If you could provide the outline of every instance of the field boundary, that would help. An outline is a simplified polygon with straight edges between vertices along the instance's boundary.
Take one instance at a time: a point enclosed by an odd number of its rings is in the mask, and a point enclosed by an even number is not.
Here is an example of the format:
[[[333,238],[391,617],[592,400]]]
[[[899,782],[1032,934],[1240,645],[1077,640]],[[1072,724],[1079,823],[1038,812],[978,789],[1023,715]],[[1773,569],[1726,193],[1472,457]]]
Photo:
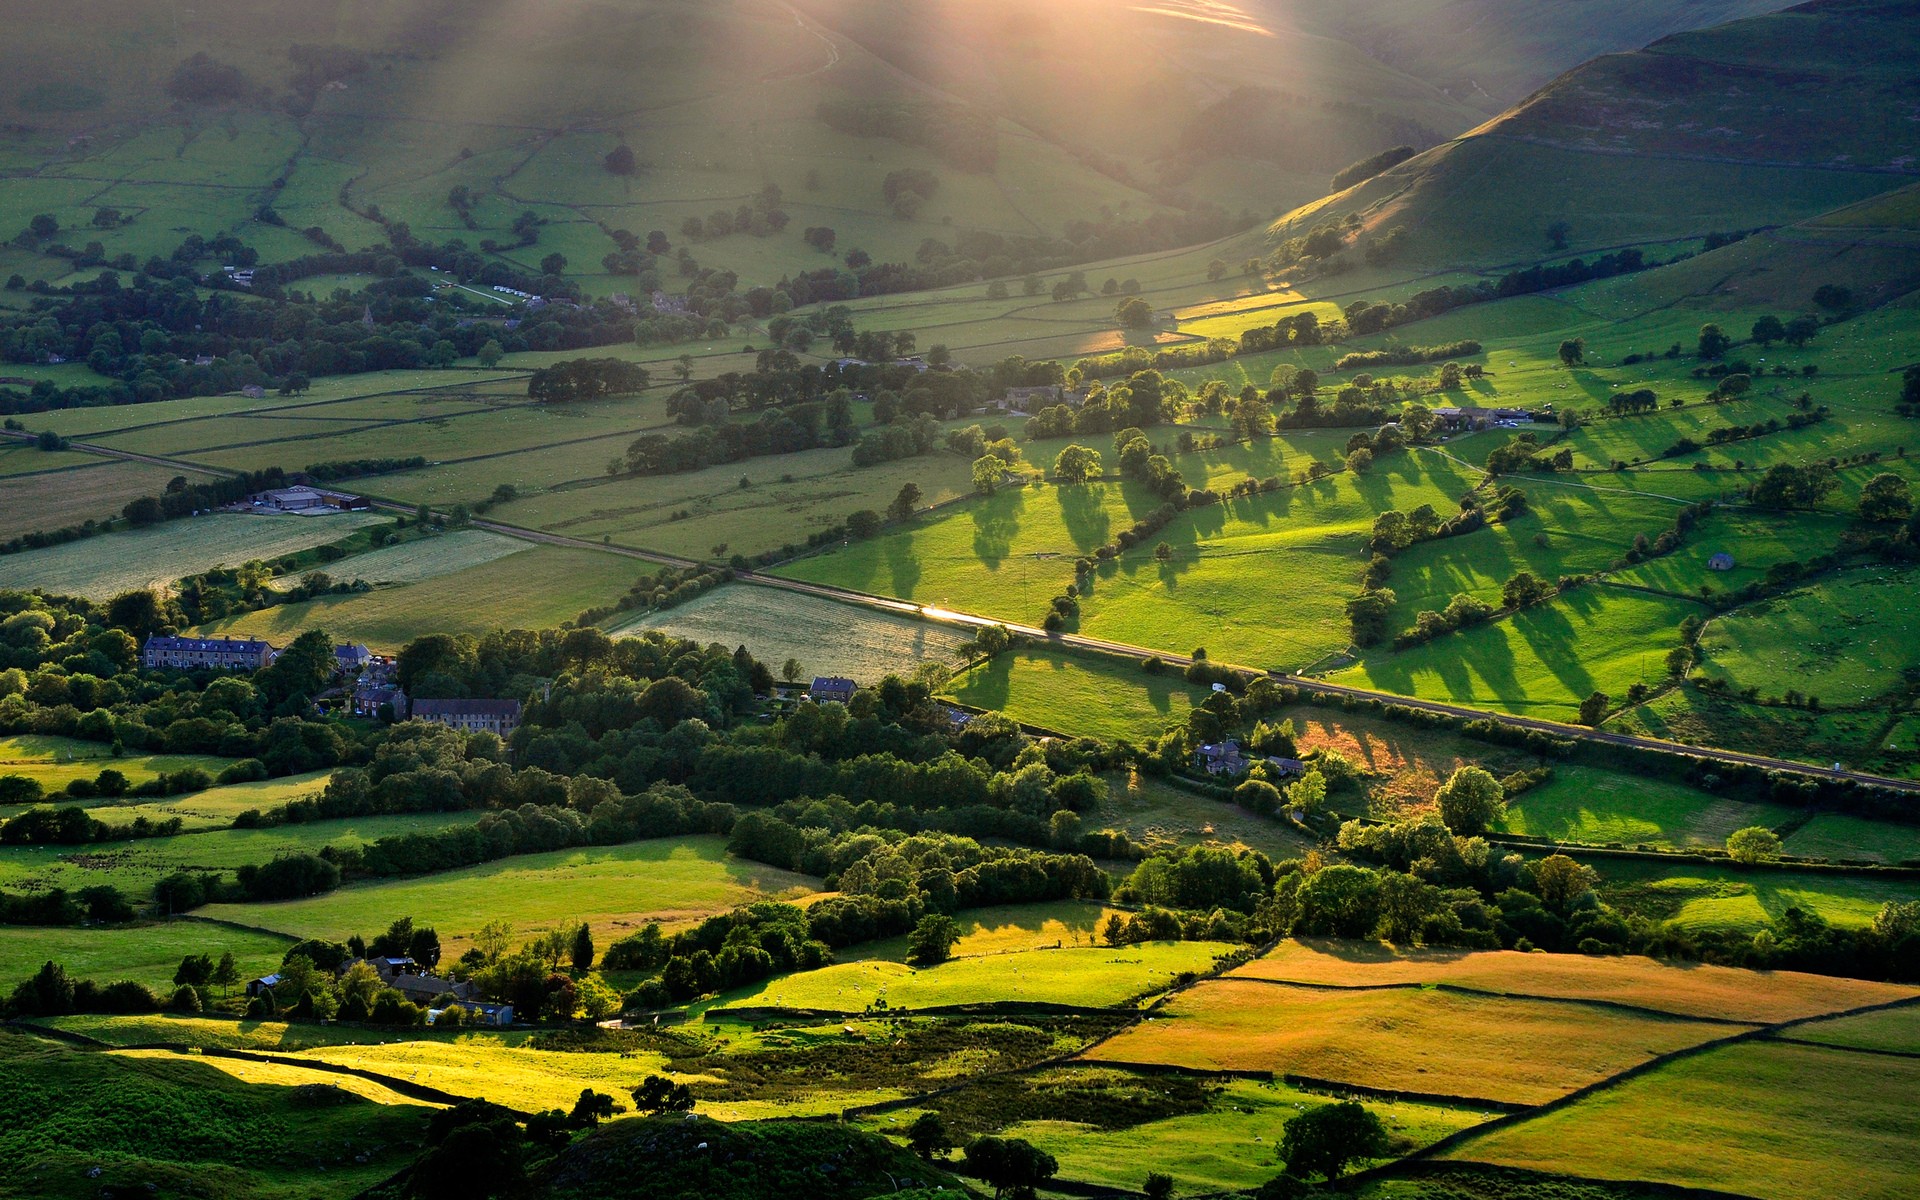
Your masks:
[[[1447,982],[1403,982],[1368,984],[1324,984],[1298,980],[1242,975],[1226,975],[1219,981],[1231,983],[1252,983],[1271,986],[1335,991],[1368,992],[1400,990],[1438,992],[1464,996],[1552,1004],[1567,1004],[1601,1008],[1649,1019],[1736,1026],[1748,1029],[1763,1026],[1763,1022],[1711,1016],[1696,1016],[1605,999],[1507,992]]]
[[[1649,1197],[1674,1197],[1686,1200],[1759,1200],[1746,1194],[1645,1180],[1610,1180],[1558,1174],[1549,1175],[1524,1169],[1468,1160],[1434,1160],[1414,1163],[1402,1175],[1416,1177],[1492,1172],[1511,1178],[1516,1182],[1565,1183],[1583,1184],[1611,1188],[1630,1187]],[[1361,1172],[1351,1178],[1367,1175],[1372,1176],[1375,1172]]]

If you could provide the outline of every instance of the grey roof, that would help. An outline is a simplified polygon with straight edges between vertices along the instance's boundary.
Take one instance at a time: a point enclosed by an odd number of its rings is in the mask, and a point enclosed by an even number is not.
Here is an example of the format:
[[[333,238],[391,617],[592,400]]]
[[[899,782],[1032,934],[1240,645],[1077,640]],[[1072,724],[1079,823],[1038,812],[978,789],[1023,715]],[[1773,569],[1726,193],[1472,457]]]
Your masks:
[[[521,702],[516,700],[484,699],[415,699],[412,703],[412,715],[417,718],[435,716],[479,716],[518,717],[521,710]]]
[[[165,651],[224,652],[256,653],[260,651],[273,649],[270,643],[257,639],[197,639],[173,636],[153,635],[147,641],[146,648]]]

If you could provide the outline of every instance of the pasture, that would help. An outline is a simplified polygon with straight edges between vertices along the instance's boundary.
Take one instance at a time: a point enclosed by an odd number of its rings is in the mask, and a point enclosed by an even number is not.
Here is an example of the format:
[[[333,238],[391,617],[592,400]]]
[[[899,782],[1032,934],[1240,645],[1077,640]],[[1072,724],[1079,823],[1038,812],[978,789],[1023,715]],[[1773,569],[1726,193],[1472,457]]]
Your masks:
[[[113,824],[123,824],[142,816],[157,822],[179,816],[187,832],[229,828],[236,816],[253,809],[265,813],[290,802],[318,795],[325,787],[332,773],[328,770],[294,776],[218,786],[198,792],[148,802],[95,804],[89,809],[95,818]]]
[[[947,693],[962,704],[1000,712],[1019,722],[1072,735],[1138,741],[1164,733],[1169,726],[1182,724],[1203,693],[1172,668],[1153,674],[1120,659],[1088,654],[1071,654],[1038,647],[1024,647],[970,667],[953,677]]]
[[[1116,910],[1099,903],[1069,900],[960,910],[953,915],[963,932],[951,951],[956,959],[1070,947],[1097,946],[1100,927]],[[842,963],[875,960],[905,962],[909,938],[902,936],[864,943],[835,952]]]
[[[164,775],[195,767],[215,776],[233,761],[205,755],[144,754],[114,755],[111,748],[100,743],[51,735],[26,734],[0,738],[0,775],[15,775],[34,780],[49,794],[61,792],[74,779],[92,780],[105,768],[120,771],[134,786]],[[12,815],[19,810],[13,806],[0,806],[0,815]]]
[[[1022,1121],[997,1131],[999,1136],[1023,1138],[1059,1159],[1061,1178],[1118,1189],[1137,1189],[1149,1171],[1162,1171],[1175,1177],[1175,1195],[1210,1194],[1256,1188],[1282,1171],[1278,1132],[1291,1117],[1332,1101],[1327,1095],[1299,1090],[1284,1083],[1228,1080],[1211,1096],[1207,1110],[1110,1130],[1074,1121]],[[1365,1106],[1381,1120],[1398,1154],[1482,1121],[1487,1114],[1463,1107],[1369,1100]],[[1081,1067],[1075,1074],[1089,1076],[1088,1084],[1096,1083],[1105,1070]]]
[[[1018,1002],[1094,1007],[1122,1006],[1171,986],[1179,975],[1206,971],[1233,947],[1215,942],[1159,942],[1122,947],[1085,946],[983,954],[921,969],[883,960],[843,963],[775,979],[730,994],[719,1007],[778,1007],[855,1013],[881,1006],[893,1011],[996,1002]]]
[[[1605,860],[1595,864],[1601,875],[1600,893],[1611,902],[1629,895],[1637,908],[1687,928],[1719,928],[1754,932],[1795,905],[1832,923],[1856,928],[1870,924],[1885,903],[1920,900],[1920,881],[1891,879],[1855,874],[1831,874],[1779,869],[1744,870],[1695,864],[1667,865],[1645,861]]]
[[[31,976],[47,961],[58,961],[74,979],[87,978],[103,983],[126,979],[141,983],[164,995],[170,993],[175,972],[185,955],[206,953],[217,961],[223,953],[232,953],[245,979],[275,970],[294,940],[271,934],[187,917],[158,923],[76,928],[0,926],[0,986],[10,992],[13,986]]]
[[[50,475],[10,475],[0,478],[0,539],[46,530],[55,530],[88,522],[118,518],[124,505],[136,498],[159,495],[178,471],[142,463],[94,460],[98,463]]]
[[[1735,689],[1758,688],[1762,696],[1777,697],[1792,689],[1831,706],[1861,705],[1903,686],[1920,662],[1920,578],[1913,571],[1867,568],[1839,574],[1796,592],[1748,605],[1710,621],[1700,638],[1701,672]]]
[[[1920,860],[1920,826],[1864,819],[1843,814],[1822,812],[1784,838],[1785,853],[1800,856],[1873,861],[1897,864]]]
[[[482,530],[466,529],[359,553],[319,567],[337,581],[363,581],[377,587],[419,583],[484,565],[530,549],[526,541]],[[275,579],[273,586],[291,588],[299,583],[297,575]]]
[[[10,585],[103,600],[133,589],[165,587],[178,579],[219,565],[236,566],[255,560],[271,560],[343,538],[355,529],[385,523],[389,519],[373,513],[344,512],[314,517],[289,514],[216,513],[18,554],[6,562]]]
[[[1862,1200],[1908,1196],[1920,1167],[1920,1123],[1910,1101],[1920,1090],[1920,1061],[1756,1040],[1688,1057],[1535,1119],[1489,1133],[1448,1150],[1447,1157],[1599,1178],[1648,1180],[1775,1200]]]
[[[650,566],[621,556],[584,550],[542,546],[410,583],[356,595],[333,596],[270,608],[208,624],[195,631],[202,636],[253,636],[282,645],[308,629],[322,629],[337,640],[362,642],[379,651],[394,652],[414,638],[430,632],[480,634],[496,628],[549,628],[571,620],[582,610],[616,601]]]
[[[426,1106],[372,1102],[347,1088],[341,1103],[315,1103],[290,1085],[332,1081],[253,1069],[245,1082],[207,1062],[164,1056],[82,1051],[21,1033],[0,1038],[0,1127],[0,1189],[10,1194],[65,1200],[93,1200],[105,1188],[140,1193],[163,1182],[167,1193],[269,1200],[343,1200],[395,1173],[411,1159]]]
[[[1657,1010],[1678,1016],[1761,1023],[1791,1020],[1918,995],[1915,988],[1787,971],[1761,972],[1636,957],[1603,958],[1566,954],[1398,948],[1389,944],[1311,939],[1286,940],[1268,954],[1233,970],[1228,978],[1264,979],[1337,988],[1444,985],[1513,997],[1602,1002]]]
[[[1571,721],[1580,701],[1597,689],[1618,698],[1634,683],[1657,684],[1666,677],[1665,655],[1680,643],[1679,624],[1699,607],[1681,600],[1598,584],[1582,587],[1498,621],[1445,636],[1403,652],[1374,651],[1353,667],[1333,674],[1336,681],[1531,716]]]
[[[1592,768],[1555,764],[1553,778],[1514,797],[1498,827],[1503,832],[1595,845],[1644,845],[1657,848],[1722,847],[1728,834],[1751,825],[1780,826],[1793,812],[1781,806],[1722,798],[1676,782]]]
[[[1262,1070],[1386,1090],[1522,1104],[1542,1103],[1658,1055],[1738,1032],[1738,1027],[1677,1018],[1636,1016],[1584,1005],[1405,989],[1354,991],[1227,978],[1203,983],[1177,996],[1146,1021],[1091,1049],[1084,1056],[1088,1061],[1146,1064],[1201,1070]]]
[[[1108,776],[1109,800],[1098,811],[1085,814],[1089,827],[1118,829],[1156,849],[1208,844],[1254,848],[1274,859],[1297,857],[1315,847],[1308,837],[1282,822],[1254,814],[1233,804],[1202,796],[1149,776],[1136,773]]]
[[[949,626],[897,616],[813,596],[751,585],[718,588],[679,606],[612,627],[616,636],[654,630],[706,644],[745,645],[755,657],[777,671],[790,658],[800,661],[803,676],[840,675],[870,684],[889,674],[909,675],[918,663],[932,661],[951,667],[965,636]]]
[[[1920,1010],[1910,1005],[1838,1018],[1795,1028],[1787,1036],[1794,1040],[1812,1042],[1841,1048],[1886,1051],[1898,1054],[1920,1056]]]
[[[602,947],[652,921],[680,927],[756,899],[801,897],[817,889],[818,881],[727,855],[723,838],[693,837],[516,856],[472,867],[416,878],[355,884],[318,897],[267,904],[209,905],[201,915],[264,927],[298,937],[338,938],[382,928],[401,915],[437,928],[448,957],[457,957],[487,920],[505,920],[522,936],[587,923]]]

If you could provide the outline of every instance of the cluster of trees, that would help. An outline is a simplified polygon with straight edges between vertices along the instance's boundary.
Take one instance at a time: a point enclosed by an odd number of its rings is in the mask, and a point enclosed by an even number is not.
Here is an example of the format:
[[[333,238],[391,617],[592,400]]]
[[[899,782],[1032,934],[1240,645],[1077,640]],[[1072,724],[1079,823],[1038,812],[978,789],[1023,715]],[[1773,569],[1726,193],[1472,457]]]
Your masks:
[[[1484,348],[1480,342],[1468,339],[1428,346],[1399,346],[1347,353],[1336,361],[1336,370],[1357,370],[1382,366],[1411,365],[1462,358],[1480,354]],[[1358,301],[1347,310],[1347,319],[1351,332],[1356,334],[1372,332],[1373,314],[1385,306],[1376,305],[1369,307],[1365,301]]]
[[[567,360],[536,370],[529,379],[527,395],[540,403],[557,403],[633,394],[646,390],[650,382],[649,371],[637,364],[610,358]]]
[[[1572,470],[1573,454],[1571,447],[1565,447],[1554,453],[1540,443],[1538,435],[1530,432],[1522,432],[1514,436],[1507,444],[1492,451],[1486,461],[1485,468],[1491,475],[1512,474],[1521,472],[1550,473],[1562,470]]]

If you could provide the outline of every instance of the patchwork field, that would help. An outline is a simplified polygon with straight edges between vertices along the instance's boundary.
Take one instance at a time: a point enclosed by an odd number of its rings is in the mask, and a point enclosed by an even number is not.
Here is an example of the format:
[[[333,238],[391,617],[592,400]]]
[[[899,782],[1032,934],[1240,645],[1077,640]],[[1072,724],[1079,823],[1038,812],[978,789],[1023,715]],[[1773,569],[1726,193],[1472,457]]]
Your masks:
[[[1655,1056],[1738,1032],[1738,1027],[1676,1018],[1647,1018],[1588,1006],[1414,990],[1354,991],[1225,979],[1204,983],[1177,996],[1154,1016],[1087,1052],[1090,1061],[1153,1064],[1204,1070],[1265,1070],[1385,1090],[1525,1104],[1542,1103]]]
[[[956,666],[954,651],[967,639],[951,627],[899,617],[801,594],[749,586],[729,586],[712,591],[687,603],[613,628],[616,635],[652,629],[705,644],[745,645],[757,658],[777,670],[790,658],[800,661],[803,676],[841,675],[872,684],[887,674],[909,675],[915,665],[926,660]]]
[[[1907,1196],[1920,1165],[1920,1120],[1909,1101],[1920,1092],[1920,1061],[1761,1041],[1718,1049],[1683,1059],[1541,1117],[1473,1139],[1448,1151],[1447,1157],[1539,1169],[1600,1179],[1637,1179],[1713,1189],[1770,1200],[1858,1200]]]
[[[145,802],[92,802],[88,806],[93,817],[111,824],[129,823],[143,816],[155,822],[180,817],[184,831],[195,832],[228,828],[238,815],[249,810],[269,811],[293,801],[320,794],[332,773],[323,771],[288,777],[213,787],[199,792]],[[447,823],[460,823],[457,817]]]
[[[1233,970],[1228,978],[1265,979],[1338,988],[1444,984],[1504,995],[1604,1002],[1657,1010],[1678,1016],[1764,1023],[1790,1020],[1918,995],[1914,988],[1793,972],[1756,972],[1707,965],[1664,962],[1645,958],[1603,958],[1504,951],[1471,952],[1402,949],[1385,944],[1316,940],[1287,940],[1267,955]]]
[[[209,905],[201,915],[264,927],[295,936],[342,938],[354,932],[382,928],[401,915],[438,929],[448,957],[456,957],[486,920],[507,920],[521,936],[586,922],[601,947],[653,920],[676,927],[760,898],[802,896],[816,889],[819,881],[726,855],[723,838],[695,837],[517,856],[473,867],[418,878],[353,885],[323,896],[270,904]]]
[[[1839,859],[1860,859],[1898,864],[1920,859],[1920,826],[1867,820],[1836,813],[1822,813],[1784,839],[1784,850],[1793,855]]]
[[[890,1011],[1003,1001],[1097,1007],[1115,1006],[1169,987],[1180,974],[1206,971],[1232,946],[1203,942],[1162,942],[1123,947],[1077,947],[985,954],[918,969],[887,961],[843,963],[778,979],[732,994],[721,1007],[764,1006],[860,1013],[883,1001]]]
[[[219,565],[236,566],[252,560],[268,560],[340,539],[356,529],[385,522],[389,519],[373,513],[341,512],[322,517],[218,513],[15,555],[6,562],[9,582],[17,586],[102,600],[137,588],[164,587],[176,579]]]

